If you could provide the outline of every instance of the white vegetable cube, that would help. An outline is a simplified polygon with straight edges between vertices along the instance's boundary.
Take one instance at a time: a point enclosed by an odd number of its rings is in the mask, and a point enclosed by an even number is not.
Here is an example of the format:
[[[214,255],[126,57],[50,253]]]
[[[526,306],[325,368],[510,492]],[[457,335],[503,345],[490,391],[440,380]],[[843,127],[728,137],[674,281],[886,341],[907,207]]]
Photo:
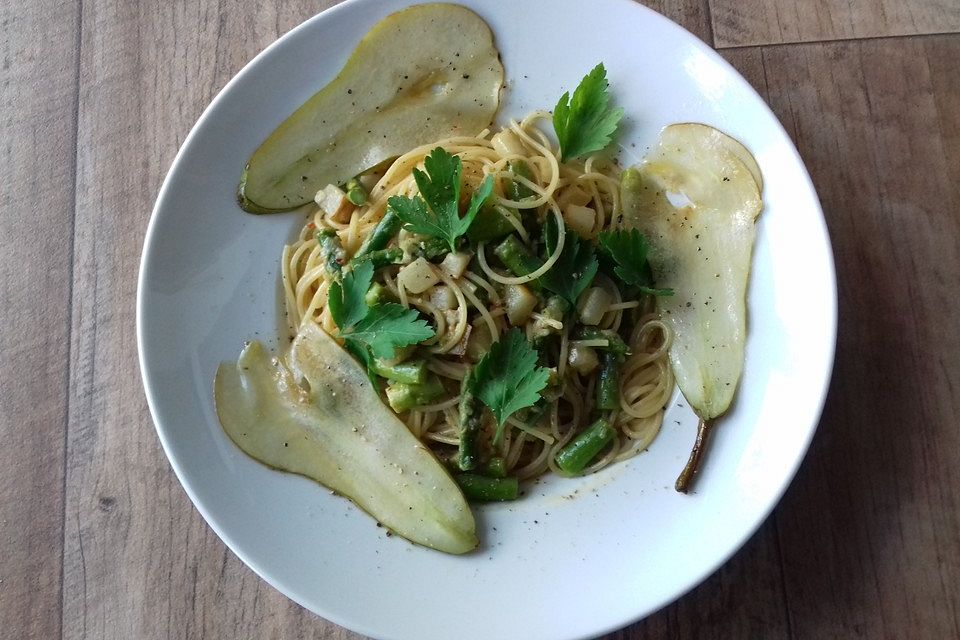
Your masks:
[[[516,135],[510,129],[505,129],[494,135],[491,139],[491,143],[494,149],[500,154],[505,156],[514,155],[525,155],[525,150],[524,145]]]
[[[505,286],[504,295],[504,305],[506,309],[508,319],[512,325],[517,326],[524,324],[529,318],[537,304],[537,299],[526,286],[518,284],[511,284]]]
[[[436,284],[440,281],[440,277],[436,272],[432,264],[422,257],[419,257],[413,262],[401,268],[398,274],[398,282],[408,291],[414,294],[420,294]]]
[[[479,361],[490,349],[493,342],[493,338],[489,328],[485,321],[481,319],[471,325],[471,331],[466,344],[466,355],[474,362]]]
[[[452,289],[446,285],[438,284],[429,291],[429,300],[432,305],[442,310],[451,310],[457,308],[457,299]]]
[[[335,185],[330,184],[316,193],[314,200],[324,214],[329,215],[335,218],[340,222],[346,222],[342,218],[352,210],[353,206],[346,197],[345,193]]]
[[[568,353],[567,363],[582,375],[586,375],[595,369],[599,364],[599,360],[595,350],[591,347],[576,344],[572,343]]]
[[[466,270],[471,259],[471,255],[467,253],[448,253],[440,264],[439,267],[444,274],[455,280],[460,278]]]
[[[605,288],[597,287],[591,287],[582,294],[578,302],[578,312],[581,323],[588,325],[597,325],[609,308],[612,301],[612,296]]]
[[[590,238],[596,222],[596,211],[592,208],[569,203],[563,210],[563,215],[565,223],[579,235],[584,238]]]
[[[578,185],[573,185],[563,190],[557,202],[563,211],[571,204],[575,205],[584,206],[588,205],[592,199],[592,195],[588,192]]]

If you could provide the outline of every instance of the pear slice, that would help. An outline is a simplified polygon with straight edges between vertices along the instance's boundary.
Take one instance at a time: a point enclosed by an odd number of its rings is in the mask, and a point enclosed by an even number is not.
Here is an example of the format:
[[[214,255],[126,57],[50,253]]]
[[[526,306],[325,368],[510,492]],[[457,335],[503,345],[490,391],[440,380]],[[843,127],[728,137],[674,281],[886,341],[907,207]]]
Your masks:
[[[215,407],[225,432],[245,453],[273,468],[306,476],[347,497],[392,531],[415,543],[452,554],[462,554],[477,547],[474,518],[458,486],[434,456],[382,402],[362,369],[335,341],[316,325],[306,324],[290,348],[289,367],[277,358],[271,358],[259,342],[249,342],[236,363],[222,363],[215,378]],[[300,385],[304,379],[309,388]]]
[[[315,193],[329,184],[340,184],[383,161],[439,139],[457,135],[475,135],[490,124],[497,109],[504,71],[489,26],[474,12],[454,4],[423,4],[404,9],[381,20],[364,36],[337,77],[298,108],[255,151],[242,174],[237,195],[240,206],[251,213],[269,213],[293,209],[312,200]]]
[[[744,145],[706,124],[672,124],[662,131],[659,142],[640,166],[626,170],[621,177],[625,227],[641,229],[652,245],[650,260],[657,287],[672,288],[675,295],[659,298],[662,319],[674,331],[669,356],[680,390],[701,420],[694,452],[676,487],[685,492],[701,456],[711,420],[726,412],[732,400],[743,369],[746,331],[745,298],[756,231],[754,222],[762,209],[760,169]]]

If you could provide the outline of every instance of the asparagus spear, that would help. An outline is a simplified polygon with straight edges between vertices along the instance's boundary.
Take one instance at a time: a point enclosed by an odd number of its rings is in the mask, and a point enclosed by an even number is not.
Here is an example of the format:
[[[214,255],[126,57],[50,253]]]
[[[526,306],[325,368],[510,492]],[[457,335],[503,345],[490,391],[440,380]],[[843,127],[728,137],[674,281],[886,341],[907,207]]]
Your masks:
[[[536,195],[527,185],[515,180],[510,180],[507,184],[507,195],[509,199],[518,202]],[[507,169],[513,174],[527,179],[533,181],[533,176],[527,163],[521,160],[512,160],[507,163]]]
[[[473,242],[496,240],[510,234],[514,229],[514,225],[510,222],[510,218],[516,218],[518,212],[498,204],[491,204],[487,202],[478,212],[467,232],[467,237]]]
[[[403,251],[398,247],[390,247],[392,248],[373,250],[361,256],[355,256],[351,262],[355,265],[363,261],[368,261],[372,263],[375,270],[393,264],[399,264],[403,258]]]
[[[519,494],[519,484],[516,477],[492,478],[470,473],[456,475],[456,479],[467,499],[474,501],[506,501],[515,500]]]
[[[606,340],[608,344],[605,346],[594,346],[595,349],[610,352],[622,357],[629,353],[629,349],[627,345],[619,335],[614,331],[607,329],[600,329],[593,327],[583,326],[575,332],[575,340]]]
[[[506,478],[507,474],[506,462],[503,457],[496,456],[491,458],[486,464],[483,469],[483,475],[488,477],[501,479]]]
[[[442,238],[434,237],[430,237],[419,242],[412,248],[411,253],[414,257],[423,257],[430,261],[449,253],[449,246]]]
[[[557,453],[555,460],[559,468],[570,475],[579,474],[602,449],[614,439],[616,433],[612,426],[604,419],[599,419]]]
[[[397,234],[400,229],[402,222],[392,209],[390,207],[358,250],[354,257],[355,261],[371,252],[384,249],[393,237]]]
[[[482,404],[473,392],[473,386],[472,375],[468,374],[464,377],[461,387],[461,394],[459,406],[459,431],[460,435],[459,448],[459,468],[464,471],[471,471],[479,465],[480,459],[480,435],[482,415]]]
[[[601,364],[596,389],[597,408],[601,410],[611,410],[619,408],[620,404],[619,377],[619,356],[610,351],[603,351],[600,356]]]
[[[392,382],[387,385],[386,392],[388,403],[395,412],[400,413],[429,403],[435,400],[443,394],[444,388],[436,376],[431,375],[421,384],[399,382],[399,381]]]
[[[333,229],[321,229],[317,231],[315,236],[320,247],[321,257],[326,269],[334,278],[339,279],[342,272],[342,267],[347,261],[345,252],[337,234]]]
[[[494,248],[494,253],[513,274],[518,277],[527,275],[539,269],[543,264],[540,258],[531,253],[515,235],[510,235]],[[533,280],[528,284],[535,289],[539,289],[539,282]]]
[[[368,200],[368,194],[357,177],[354,177],[347,181],[346,186],[346,196],[349,201],[356,206],[363,206]]]
[[[421,359],[408,361],[396,364],[387,364],[381,359],[374,359],[371,368],[377,375],[390,381],[415,385],[422,385],[426,382],[427,372],[425,361]]]
[[[395,300],[389,290],[381,284],[377,282],[373,282],[365,294],[364,299],[368,307],[372,306],[379,303]]]

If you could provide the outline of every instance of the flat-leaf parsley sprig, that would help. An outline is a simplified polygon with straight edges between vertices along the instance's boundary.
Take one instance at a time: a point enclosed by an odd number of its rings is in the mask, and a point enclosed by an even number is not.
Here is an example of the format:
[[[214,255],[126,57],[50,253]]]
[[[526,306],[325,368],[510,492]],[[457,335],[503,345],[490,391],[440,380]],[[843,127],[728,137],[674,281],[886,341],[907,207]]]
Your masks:
[[[413,232],[437,237],[446,241],[452,251],[456,251],[456,240],[467,231],[480,208],[493,191],[493,179],[491,175],[486,176],[474,193],[465,214],[460,217],[459,206],[461,186],[462,162],[458,156],[451,155],[441,147],[437,147],[424,160],[425,172],[414,167],[413,174],[420,194],[412,198],[397,195],[389,198],[388,205],[404,223],[406,229]]]
[[[609,108],[610,99],[605,67],[601,62],[583,79],[574,91],[572,99],[566,91],[556,106],[553,116],[553,123],[560,145],[562,162],[603,149],[609,144],[624,113],[622,108]]]
[[[658,296],[668,296],[673,294],[672,289],[664,288],[655,288],[651,269],[648,259],[649,248],[645,237],[637,229],[602,232],[598,238],[598,244],[601,255],[611,264],[614,274],[629,286],[636,287],[641,293]]]
[[[384,359],[394,359],[397,348],[415,344],[434,336],[434,330],[419,316],[419,312],[396,303],[378,303],[368,307],[365,297],[373,278],[374,266],[369,260],[358,264],[350,271],[344,274],[342,283],[331,281],[328,298],[328,307],[347,349],[367,366],[368,371],[372,364],[371,356]]]
[[[472,370],[467,385],[471,393],[475,394],[491,410],[497,423],[497,429],[492,443],[498,444],[503,435],[506,420],[517,411],[533,405],[540,399],[540,393],[546,386],[549,376],[549,369],[537,366],[538,354],[518,328],[512,328],[493,344]]]

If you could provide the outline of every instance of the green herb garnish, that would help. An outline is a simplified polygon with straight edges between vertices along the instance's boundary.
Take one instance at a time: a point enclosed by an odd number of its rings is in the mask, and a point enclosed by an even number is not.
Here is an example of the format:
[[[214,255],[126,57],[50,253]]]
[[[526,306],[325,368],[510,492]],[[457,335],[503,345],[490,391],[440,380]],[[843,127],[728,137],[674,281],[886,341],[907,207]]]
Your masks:
[[[672,289],[664,288],[655,288],[651,269],[648,260],[649,249],[645,236],[636,229],[628,231],[620,230],[612,232],[608,231],[602,232],[598,238],[598,245],[602,254],[613,266],[613,271],[624,283],[638,288],[640,292],[651,295],[660,296],[674,295]]]
[[[570,159],[603,149],[609,144],[624,113],[623,108],[609,108],[608,85],[605,68],[601,62],[586,76],[575,89],[571,100],[568,92],[564,93],[554,110],[553,119],[554,126],[560,145],[562,162]]]
[[[329,309],[347,349],[367,366],[368,370],[372,367],[371,352],[374,357],[385,359],[394,359],[397,348],[418,343],[433,336],[435,331],[419,316],[419,312],[395,303],[378,303],[368,307],[365,297],[373,279],[374,265],[368,261],[363,261],[344,275],[342,284],[335,281],[331,283],[328,298]]]
[[[490,408],[498,424],[493,441],[497,445],[502,437],[507,418],[517,411],[535,404],[540,399],[540,391],[546,386],[549,374],[548,369],[537,366],[538,355],[519,329],[513,328],[496,341],[471,371],[468,384],[472,392]]]
[[[582,241],[577,233],[567,228],[565,234],[564,245],[558,260],[539,280],[542,286],[567,300],[571,307],[575,307],[577,299],[591,284],[597,272],[598,264],[594,249],[590,243]],[[548,216],[544,229],[546,256],[552,255],[556,249],[559,237],[559,229],[555,216]]]
[[[459,211],[459,203],[461,187],[462,161],[458,156],[451,155],[441,147],[436,147],[424,161],[426,173],[414,167],[413,174],[421,195],[413,197],[393,196],[388,201],[388,205],[404,223],[406,229],[413,232],[437,237],[446,241],[452,251],[456,251],[456,239],[466,233],[481,206],[491,194],[493,187],[492,176],[487,176],[473,194],[465,215],[461,217]]]

